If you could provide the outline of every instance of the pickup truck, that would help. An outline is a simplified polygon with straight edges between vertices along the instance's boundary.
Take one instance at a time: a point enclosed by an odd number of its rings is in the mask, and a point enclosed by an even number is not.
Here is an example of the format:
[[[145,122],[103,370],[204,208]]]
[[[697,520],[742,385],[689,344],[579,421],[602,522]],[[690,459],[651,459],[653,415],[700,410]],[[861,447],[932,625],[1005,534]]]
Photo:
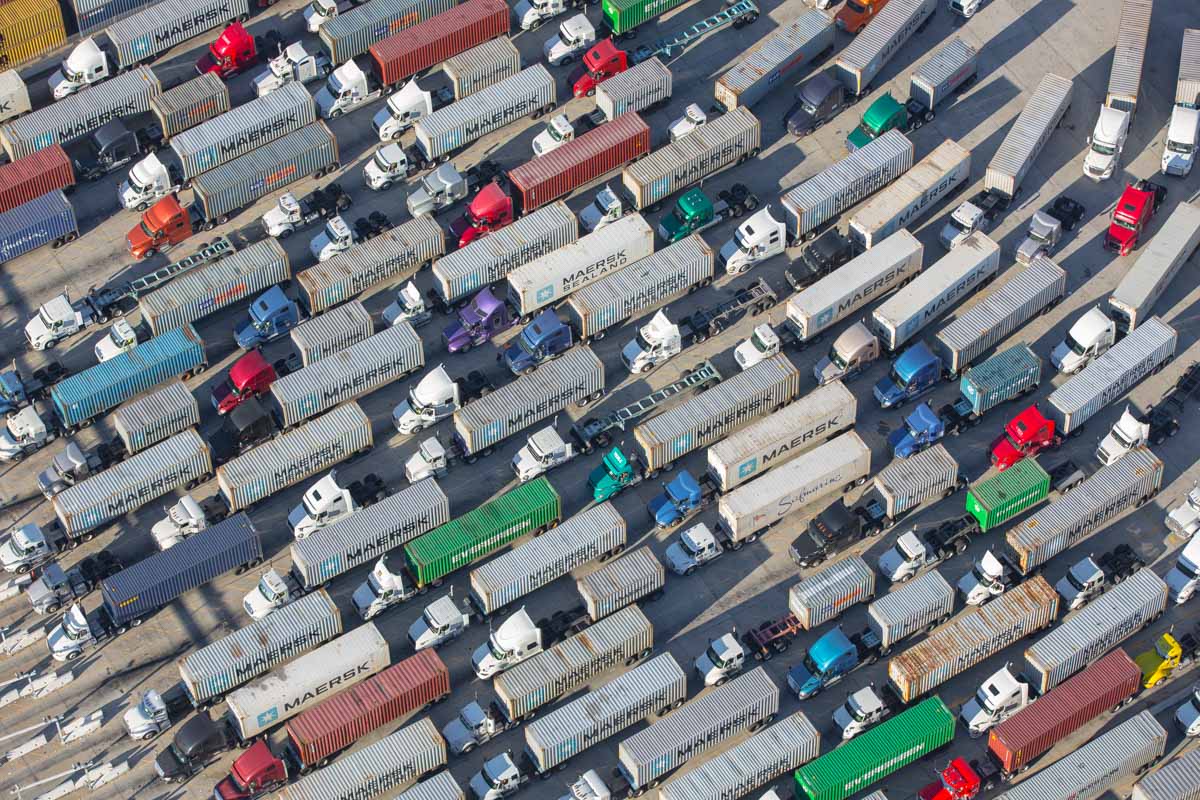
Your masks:
[[[874,663],[878,659],[881,642],[869,628],[848,637],[839,626],[820,637],[808,650],[803,660],[788,671],[787,680],[789,686],[802,701],[815,696],[824,689],[839,682],[855,670]]]
[[[65,571],[56,563],[49,563],[42,572],[26,591],[33,609],[36,613],[47,615],[55,613],[64,606],[84,597],[99,586],[101,581],[121,571],[123,565],[114,555],[106,551],[101,551],[95,555],[86,557],[73,567]]]

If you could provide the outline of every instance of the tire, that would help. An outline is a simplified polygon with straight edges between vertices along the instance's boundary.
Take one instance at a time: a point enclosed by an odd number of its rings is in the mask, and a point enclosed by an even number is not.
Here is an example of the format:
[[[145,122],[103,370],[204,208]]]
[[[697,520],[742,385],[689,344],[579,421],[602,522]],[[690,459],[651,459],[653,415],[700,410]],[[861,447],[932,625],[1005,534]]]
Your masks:
[[[78,649],[67,654],[66,659],[68,661],[73,661],[79,658],[83,654]]]
[[[696,570],[696,566],[690,566],[684,571],[684,576],[691,576]]]
[[[143,259],[148,259],[152,257],[157,254],[157,248],[150,248],[145,251],[143,255]],[[51,347],[55,346],[52,343],[50,346]],[[53,343],[56,344],[57,342]]]

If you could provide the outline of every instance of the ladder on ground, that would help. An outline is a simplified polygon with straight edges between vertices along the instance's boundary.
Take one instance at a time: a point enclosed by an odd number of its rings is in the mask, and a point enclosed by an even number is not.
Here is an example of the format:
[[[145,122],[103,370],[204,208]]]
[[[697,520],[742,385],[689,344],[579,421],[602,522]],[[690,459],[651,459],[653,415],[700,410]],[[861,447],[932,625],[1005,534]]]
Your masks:
[[[739,0],[739,1],[673,35],[661,38],[649,46],[639,46],[635,52],[635,60],[640,62],[656,56],[671,58],[688,46],[709,33],[715,31],[749,16],[756,18],[760,9],[753,0]]]

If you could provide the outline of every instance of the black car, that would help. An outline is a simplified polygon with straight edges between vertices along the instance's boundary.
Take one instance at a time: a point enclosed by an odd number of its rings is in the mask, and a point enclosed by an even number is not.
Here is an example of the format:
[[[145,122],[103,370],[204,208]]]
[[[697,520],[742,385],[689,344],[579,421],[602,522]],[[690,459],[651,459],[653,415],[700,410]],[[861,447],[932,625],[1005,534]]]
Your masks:
[[[836,115],[848,105],[844,85],[825,71],[814,76],[804,83],[797,92],[796,101],[788,111],[785,120],[787,131],[795,137],[807,136]]]

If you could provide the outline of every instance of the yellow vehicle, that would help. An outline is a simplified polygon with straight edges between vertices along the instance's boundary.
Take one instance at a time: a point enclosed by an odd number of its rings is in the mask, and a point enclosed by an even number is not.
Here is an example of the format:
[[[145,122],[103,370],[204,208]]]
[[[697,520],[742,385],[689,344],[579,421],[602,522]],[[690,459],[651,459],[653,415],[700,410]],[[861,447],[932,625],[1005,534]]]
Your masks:
[[[1185,634],[1177,640],[1171,633],[1164,633],[1156,640],[1154,649],[1143,652],[1134,659],[1142,672],[1142,684],[1145,689],[1153,688],[1171,675],[1174,670],[1182,664],[1189,664],[1200,649],[1200,644],[1192,634]]]

